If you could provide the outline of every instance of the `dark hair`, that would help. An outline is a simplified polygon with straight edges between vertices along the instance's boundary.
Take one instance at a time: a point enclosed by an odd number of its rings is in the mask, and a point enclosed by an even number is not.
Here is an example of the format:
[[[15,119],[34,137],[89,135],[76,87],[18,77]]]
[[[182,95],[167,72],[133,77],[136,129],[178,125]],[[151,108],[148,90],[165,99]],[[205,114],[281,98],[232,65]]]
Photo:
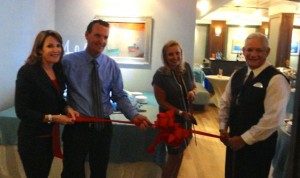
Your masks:
[[[87,33],[91,33],[92,32],[92,28],[95,23],[96,25],[96,23],[105,27],[109,27],[109,23],[100,19],[95,19],[91,21],[88,25],[86,31]]]
[[[36,64],[36,63],[41,61],[41,51],[45,42],[45,39],[50,36],[51,36],[57,40],[61,45],[62,51],[60,58],[60,62],[64,54],[63,43],[63,41],[61,35],[57,32],[53,30],[46,30],[44,31],[39,32],[35,39],[33,47],[31,52],[26,61],[27,64]]]

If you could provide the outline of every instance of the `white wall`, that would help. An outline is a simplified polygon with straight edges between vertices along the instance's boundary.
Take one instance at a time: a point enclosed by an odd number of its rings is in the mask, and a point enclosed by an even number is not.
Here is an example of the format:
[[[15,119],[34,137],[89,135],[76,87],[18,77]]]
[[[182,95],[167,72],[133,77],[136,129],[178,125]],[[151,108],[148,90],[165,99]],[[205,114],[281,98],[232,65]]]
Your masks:
[[[0,40],[1,63],[0,68],[0,111],[14,105],[14,94],[16,74],[18,70],[24,62],[30,51],[35,37],[38,32],[45,29],[54,29],[61,33],[65,42],[70,39],[70,46],[80,45],[81,50],[85,43],[84,32],[88,23],[95,15],[106,16],[125,16],[129,17],[136,16],[150,16],[154,19],[152,39],[152,54],[151,65],[146,68],[130,68],[126,67],[121,69],[123,75],[125,88],[132,91],[152,91],[151,81],[154,73],[158,67],[162,65],[160,56],[161,49],[165,42],[171,39],[179,41],[184,49],[185,59],[193,65],[195,24],[196,14],[196,0],[103,0],[38,0],[2,0],[0,8],[1,15],[0,18],[1,25],[0,32],[1,33]]]
[[[18,70],[29,54],[36,34],[41,30],[54,28],[54,0],[1,0],[0,11],[1,12],[0,19],[1,24],[0,33],[0,52],[1,56],[0,58],[1,62],[0,69],[0,111],[12,106],[14,101],[14,95],[16,75]]]

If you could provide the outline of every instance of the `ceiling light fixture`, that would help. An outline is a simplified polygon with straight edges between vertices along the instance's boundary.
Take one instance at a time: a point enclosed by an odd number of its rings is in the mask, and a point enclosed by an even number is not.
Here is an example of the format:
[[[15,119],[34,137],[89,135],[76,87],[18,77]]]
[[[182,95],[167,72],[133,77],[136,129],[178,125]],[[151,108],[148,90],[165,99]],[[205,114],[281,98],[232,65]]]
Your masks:
[[[255,12],[254,10],[253,15],[258,18],[260,18],[262,13],[261,14],[261,10],[257,8],[260,8],[258,7],[259,5],[259,0],[257,0]]]
[[[256,9],[253,13],[254,17],[261,18],[262,14],[261,10],[260,9]]]
[[[234,1],[237,6],[240,6],[241,4],[241,0],[236,0]]]
[[[202,1],[198,1],[196,7],[197,5],[197,7],[201,12],[201,14],[204,14],[208,12],[209,4],[207,0],[200,0]]]

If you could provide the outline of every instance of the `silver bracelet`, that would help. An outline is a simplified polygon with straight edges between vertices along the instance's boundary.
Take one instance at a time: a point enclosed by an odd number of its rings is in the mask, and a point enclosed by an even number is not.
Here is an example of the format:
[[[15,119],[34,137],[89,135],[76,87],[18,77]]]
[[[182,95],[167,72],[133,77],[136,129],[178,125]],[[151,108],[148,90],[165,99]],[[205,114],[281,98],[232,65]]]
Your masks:
[[[183,111],[181,110],[178,111],[179,116],[181,116],[183,113]]]

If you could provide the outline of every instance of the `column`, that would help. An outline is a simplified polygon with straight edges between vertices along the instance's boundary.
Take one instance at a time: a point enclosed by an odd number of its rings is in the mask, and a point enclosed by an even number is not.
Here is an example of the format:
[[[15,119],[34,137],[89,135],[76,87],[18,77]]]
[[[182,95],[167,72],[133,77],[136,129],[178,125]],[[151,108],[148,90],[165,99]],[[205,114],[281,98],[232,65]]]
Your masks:
[[[268,60],[276,67],[283,66],[286,59],[290,59],[290,54],[292,38],[293,25],[294,17],[294,12],[296,12],[296,10],[297,6],[293,4],[289,3],[290,4],[279,4],[270,8],[269,11],[269,38],[271,50]]]

